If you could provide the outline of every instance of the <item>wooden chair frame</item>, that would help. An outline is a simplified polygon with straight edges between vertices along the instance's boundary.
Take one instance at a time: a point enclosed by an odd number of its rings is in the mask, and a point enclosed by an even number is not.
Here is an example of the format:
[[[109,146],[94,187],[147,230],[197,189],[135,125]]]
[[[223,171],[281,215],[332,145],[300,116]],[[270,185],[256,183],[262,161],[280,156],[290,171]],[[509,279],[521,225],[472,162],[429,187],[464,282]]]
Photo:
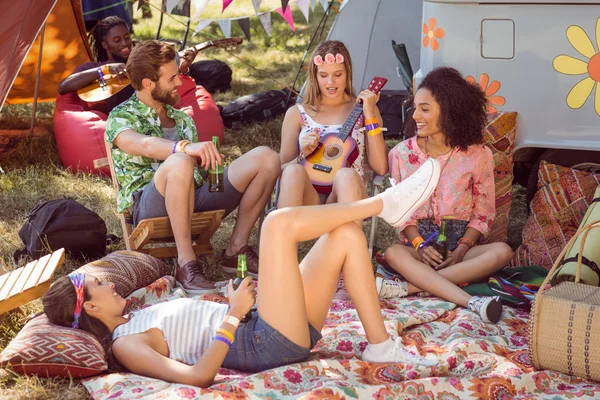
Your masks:
[[[177,257],[177,249],[174,242],[170,221],[168,216],[141,220],[134,229],[132,217],[127,213],[118,213],[123,232],[123,237],[127,250],[142,252],[158,258]],[[225,210],[217,210],[204,212],[194,213],[191,219],[191,227],[193,246],[196,255],[214,255],[214,250],[209,240],[220,225]],[[120,188],[116,175],[113,162],[111,144],[105,141],[108,163],[116,196]],[[160,244],[160,247],[145,247],[150,244]]]

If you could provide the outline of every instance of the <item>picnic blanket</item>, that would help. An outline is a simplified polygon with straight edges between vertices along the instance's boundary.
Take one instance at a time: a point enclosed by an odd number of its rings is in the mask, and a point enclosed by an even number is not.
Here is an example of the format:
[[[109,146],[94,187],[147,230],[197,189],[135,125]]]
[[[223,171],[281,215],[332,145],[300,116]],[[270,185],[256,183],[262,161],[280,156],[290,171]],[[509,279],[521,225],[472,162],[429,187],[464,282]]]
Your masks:
[[[435,355],[440,363],[435,368],[398,364],[372,364],[361,361],[361,354],[367,344],[363,329],[352,301],[333,301],[323,332],[323,337],[307,361],[253,374],[247,374],[232,370],[220,369],[214,384],[208,389],[170,383],[129,373],[114,373],[87,379],[83,383],[94,399],[340,399],[480,399],[533,399],[600,398],[600,384],[550,371],[534,371],[530,361],[527,342],[527,327],[528,313],[522,310],[506,307],[502,319],[497,325],[485,324],[475,313],[434,297],[408,297],[408,298],[380,301],[388,332],[395,337],[400,335],[407,349],[415,353]],[[180,289],[174,289],[173,277],[163,277],[148,287],[129,295],[128,306],[131,310],[186,296]],[[198,298],[225,303],[227,299],[221,295],[205,295]]]

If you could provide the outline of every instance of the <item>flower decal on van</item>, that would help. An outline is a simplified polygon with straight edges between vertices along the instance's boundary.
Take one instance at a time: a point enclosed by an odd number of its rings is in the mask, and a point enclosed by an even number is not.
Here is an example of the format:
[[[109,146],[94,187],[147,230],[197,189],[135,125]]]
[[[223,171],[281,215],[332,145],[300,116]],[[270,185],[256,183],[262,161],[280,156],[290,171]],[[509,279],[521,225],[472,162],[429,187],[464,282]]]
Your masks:
[[[437,51],[439,47],[439,43],[437,39],[442,39],[445,35],[445,31],[441,28],[436,28],[437,22],[435,18],[431,17],[428,22],[423,24],[423,34],[425,35],[423,38],[423,47],[428,47],[430,44],[433,51]]]
[[[474,77],[470,76],[467,76],[466,79],[468,82],[479,86],[485,93],[488,103],[487,111],[491,113],[499,112],[495,106],[502,106],[506,104],[506,99],[502,96],[495,95],[499,90],[501,86],[499,81],[495,80],[490,83],[488,74],[484,73],[480,74],[479,83],[476,82]]]
[[[553,67],[558,72],[567,75],[588,75],[577,83],[568,94],[566,100],[568,106],[573,109],[578,109],[582,107],[590,96],[600,79],[600,53],[598,53],[591,39],[581,27],[573,25],[567,29],[566,34],[568,41],[578,53],[585,57],[586,61],[567,55],[559,55],[553,61]],[[594,104],[596,113],[600,116],[600,93],[597,89]],[[597,38],[600,38],[600,17],[596,24],[596,32]]]

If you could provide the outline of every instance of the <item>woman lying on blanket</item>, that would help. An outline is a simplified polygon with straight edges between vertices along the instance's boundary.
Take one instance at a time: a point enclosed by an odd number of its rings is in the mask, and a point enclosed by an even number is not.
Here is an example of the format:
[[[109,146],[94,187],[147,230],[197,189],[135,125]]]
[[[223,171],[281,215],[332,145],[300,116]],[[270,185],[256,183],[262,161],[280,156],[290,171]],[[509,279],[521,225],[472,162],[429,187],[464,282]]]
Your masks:
[[[352,64],[350,55],[345,45],[339,41],[322,41],[313,51],[308,69],[307,89],[303,102],[292,107],[287,112],[282,126],[280,158],[282,163],[282,172],[277,208],[284,207],[355,201],[367,197],[363,168],[367,166],[379,175],[388,173],[387,148],[382,133],[382,119],[376,104],[380,96],[368,90],[364,90],[356,96],[352,87]],[[315,150],[321,137],[326,133],[337,132],[342,126],[357,102],[362,102],[363,108],[362,115],[352,130],[351,135],[357,142],[358,156],[350,168],[341,168],[335,176],[330,194],[319,194],[312,185],[308,174],[300,162]],[[343,288],[343,279],[340,284],[335,297],[339,299],[348,299],[347,293]]]
[[[340,274],[344,276],[348,291],[354,300],[369,343],[361,357],[367,362],[393,362],[432,366],[438,361],[415,356],[404,350],[400,339],[391,340],[385,328],[365,237],[362,231],[355,222],[377,214],[393,225],[402,224],[432,193],[439,179],[440,164],[432,158],[408,179],[374,197],[350,203],[287,208],[273,212],[265,219],[261,234],[259,278],[261,284],[257,311],[249,322],[240,325],[238,320],[249,311],[255,302],[255,285],[248,276],[235,291],[229,282],[229,306],[212,302],[190,299],[180,299],[155,305],[123,316],[125,300],[114,291],[114,284],[100,281],[91,275],[74,274],[58,279],[43,298],[44,311],[52,323],[84,329],[101,339],[112,338],[112,355],[126,369],[134,373],[168,381],[205,387],[211,385],[220,367],[255,372],[305,360],[319,339]],[[316,238],[320,239],[298,266],[297,243]]]
[[[496,323],[499,319],[503,308],[498,297],[472,297],[456,285],[477,281],[490,275],[507,264],[513,253],[506,243],[477,244],[480,239],[489,233],[495,213],[495,193],[492,151],[483,144],[483,131],[486,119],[486,96],[479,88],[467,82],[455,69],[444,67],[431,71],[421,83],[414,97],[414,110],[413,118],[416,123],[417,135],[397,145],[388,155],[392,178],[397,182],[407,179],[422,165],[432,158],[438,160],[441,166],[441,175],[439,184],[431,197],[399,228],[408,245],[395,245],[385,251],[385,259],[390,268],[378,266],[378,274],[389,277],[399,272],[409,283],[396,279],[384,281],[380,294],[382,298],[408,295],[423,290],[465,307],[480,310],[483,321]],[[438,231],[442,218],[448,218],[446,233],[449,253],[446,259],[423,239]]]

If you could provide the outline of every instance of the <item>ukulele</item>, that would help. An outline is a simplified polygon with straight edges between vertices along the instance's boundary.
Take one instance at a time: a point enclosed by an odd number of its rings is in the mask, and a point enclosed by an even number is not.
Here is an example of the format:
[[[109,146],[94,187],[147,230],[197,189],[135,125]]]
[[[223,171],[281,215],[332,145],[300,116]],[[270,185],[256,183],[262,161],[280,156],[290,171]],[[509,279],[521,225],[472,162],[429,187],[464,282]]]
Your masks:
[[[357,103],[349,114],[349,116],[337,133],[331,132],[324,134],[320,139],[317,147],[306,159],[302,160],[301,165],[305,168],[314,187],[318,193],[325,194],[331,193],[334,178],[338,170],[345,167],[350,167],[358,157],[358,147],[355,139],[350,136],[353,129],[362,113],[363,106],[362,103]],[[367,88],[376,94],[379,93],[388,80],[382,77],[374,77]]]
[[[79,98],[86,102],[90,103],[102,101],[107,99],[119,92],[130,84],[129,78],[123,75],[118,78],[116,74],[109,74],[104,76],[105,85],[101,85],[100,81],[96,81],[82,88],[77,91]],[[219,40],[209,41],[202,43],[180,52],[178,53],[182,58],[187,50],[196,50],[201,51],[212,47],[221,48],[227,48],[240,45],[244,39],[237,37],[235,38],[223,39]]]

